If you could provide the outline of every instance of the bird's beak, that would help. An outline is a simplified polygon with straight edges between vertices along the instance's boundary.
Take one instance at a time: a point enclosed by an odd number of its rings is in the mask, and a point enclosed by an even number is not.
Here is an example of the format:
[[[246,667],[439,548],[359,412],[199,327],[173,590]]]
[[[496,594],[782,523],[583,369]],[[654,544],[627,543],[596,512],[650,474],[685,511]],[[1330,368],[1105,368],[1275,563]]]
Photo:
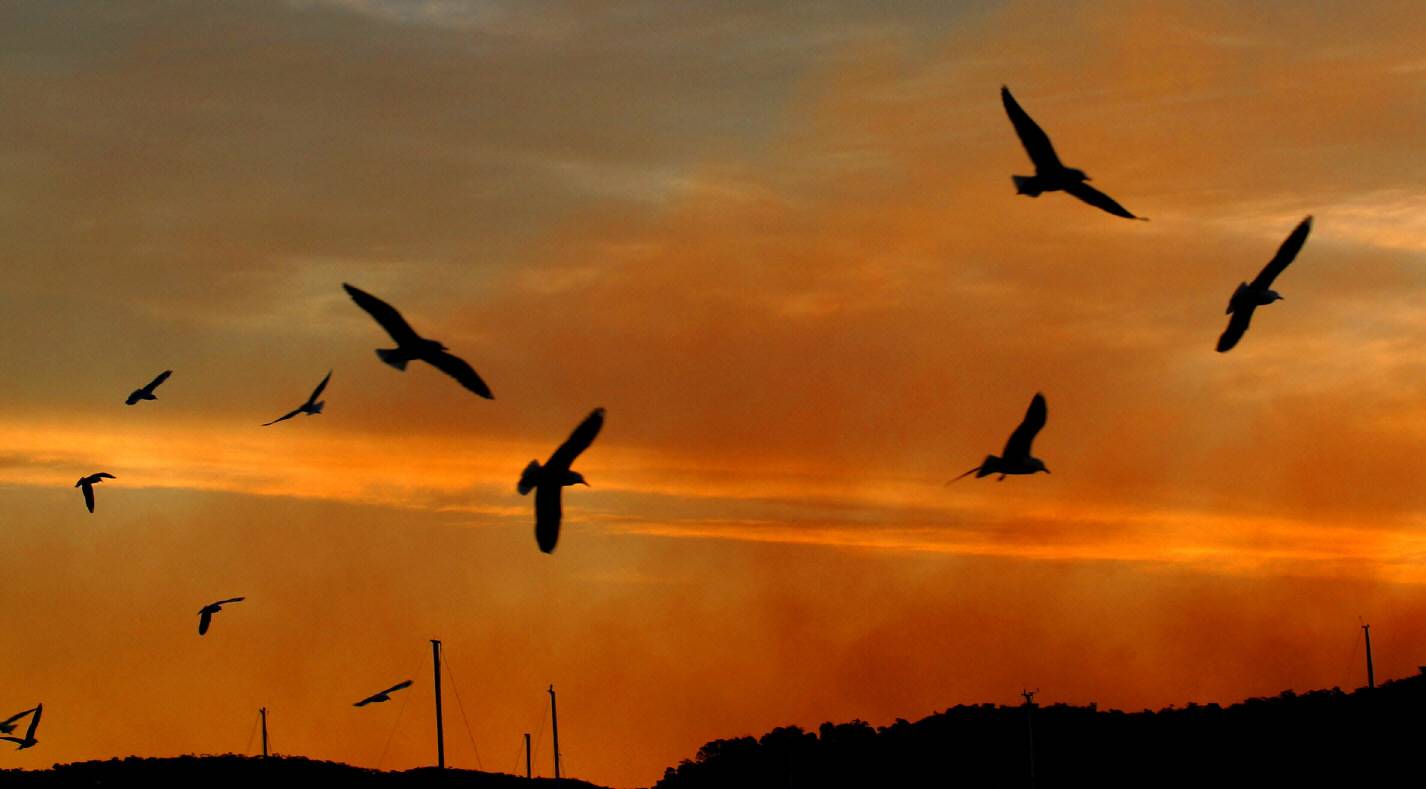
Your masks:
[[[1043,470],[1046,474],[1050,474],[1051,472],[1048,468],[1044,468]]]
[[[586,481],[581,480],[580,484],[581,484],[588,487],[593,487]]]

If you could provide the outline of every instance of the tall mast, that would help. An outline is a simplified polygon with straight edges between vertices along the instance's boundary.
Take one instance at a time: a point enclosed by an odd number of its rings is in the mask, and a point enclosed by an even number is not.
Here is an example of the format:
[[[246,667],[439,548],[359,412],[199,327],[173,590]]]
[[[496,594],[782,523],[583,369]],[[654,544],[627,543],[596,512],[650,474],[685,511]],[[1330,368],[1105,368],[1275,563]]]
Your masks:
[[[532,767],[531,744],[531,735],[527,731],[524,736],[527,775],[527,779],[532,779]]]
[[[1368,684],[1369,689],[1375,689],[1374,672],[1370,636],[1370,624],[1362,624],[1365,636],[1365,644]]]
[[[444,769],[445,765],[443,730],[440,653],[441,649],[441,640],[431,639],[433,654],[435,698],[436,730],[438,757],[438,768]]]
[[[551,683],[548,691],[551,701],[551,717],[554,757],[554,778],[557,783],[560,778],[560,755],[558,739],[558,731],[555,692]]]
[[[1029,784],[1032,789],[1035,784],[1033,723],[1032,714],[1034,705],[1033,697],[1039,690],[1022,690],[1021,694],[1025,700],[1025,704],[1027,720],[1028,748]]]
[[[260,709],[262,736],[262,754],[264,758],[269,757],[267,718],[267,709],[264,707]]]

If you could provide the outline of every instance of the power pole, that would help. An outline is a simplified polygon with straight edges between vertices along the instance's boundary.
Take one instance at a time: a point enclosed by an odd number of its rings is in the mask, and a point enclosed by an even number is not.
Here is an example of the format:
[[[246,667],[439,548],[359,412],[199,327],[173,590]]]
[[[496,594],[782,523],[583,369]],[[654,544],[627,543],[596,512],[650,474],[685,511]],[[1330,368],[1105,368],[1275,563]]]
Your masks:
[[[531,744],[531,735],[527,731],[524,735],[526,757],[527,779],[532,779],[532,767]]]
[[[436,728],[438,755],[438,769],[444,769],[445,765],[443,730],[440,653],[441,649],[441,640],[431,639],[433,652],[435,699]]]
[[[555,691],[551,683],[548,690],[551,701],[551,717],[554,757],[554,778],[557,784],[561,776],[560,769],[560,755],[558,739],[558,733]]]
[[[267,718],[267,708],[260,708],[262,736],[262,754],[264,758],[269,757]]]
[[[1365,636],[1365,643],[1368,683],[1368,689],[1375,689],[1374,673],[1370,637],[1370,624],[1362,624]]]
[[[1035,785],[1035,769],[1034,765],[1035,759],[1032,711],[1034,707],[1033,698],[1037,690],[1022,690],[1021,694],[1025,700],[1025,704],[1027,720],[1028,748],[1029,785],[1032,789]]]

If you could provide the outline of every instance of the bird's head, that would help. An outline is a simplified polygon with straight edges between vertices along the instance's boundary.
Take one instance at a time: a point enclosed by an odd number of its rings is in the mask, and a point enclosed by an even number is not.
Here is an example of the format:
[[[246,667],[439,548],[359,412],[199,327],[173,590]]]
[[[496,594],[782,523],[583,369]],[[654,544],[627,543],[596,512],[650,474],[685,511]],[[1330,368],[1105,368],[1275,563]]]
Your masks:
[[[1088,181],[1092,180],[1084,171],[1073,168],[1067,168],[1065,172],[1068,178],[1079,181]]]
[[[589,484],[581,473],[572,471],[569,471],[564,483],[566,486],[577,485],[582,485],[589,486]]]
[[[1052,473],[1045,465],[1043,461],[1037,458],[1031,458],[1030,461],[1031,473],[1037,473],[1042,472],[1048,474]]]
[[[1266,294],[1265,294],[1268,300],[1268,303],[1279,300],[1283,300],[1284,298],[1281,294],[1274,290],[1268,290]]]

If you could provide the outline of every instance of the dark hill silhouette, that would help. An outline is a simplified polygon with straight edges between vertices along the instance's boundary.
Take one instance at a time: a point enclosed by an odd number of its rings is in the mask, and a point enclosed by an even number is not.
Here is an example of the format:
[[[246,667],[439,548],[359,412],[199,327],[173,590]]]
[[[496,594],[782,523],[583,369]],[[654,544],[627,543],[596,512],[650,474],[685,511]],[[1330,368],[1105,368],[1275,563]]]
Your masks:
[[[528,779],[507,774],[453,769],[421,768],[400,772],[384,772],[333,762],[281,756],[265,758],[232,755],[186,756],[167,758],[128,758],[60,764],[43,771],[0,770],[0,785],[17,789],[52,789],[56,787],[129,787],[149,789],[164,787],[204,787],[242,789],[265,786],[315,787],[324,786],[364,789],[422,789],[426,787],[464,787],[472,789],[512,789],[516,787],[555,786],[553,778]],[[596,785],[575,779],[562,778],[557,785],[566,789],[603,789]]]
[[[1426,741],[1426,670],[1421,675],[1350,693],[1336,689],[1252,699],[1226,707],[1213,704],[1132,713],[1058,704],[1033,708],[1035,786],[1356,786],[1393,776],[1412,784],[1422,781],[1421,747]],[[1029,736],[1026,706],[958,706],[913,723],[903,720],[878,728],[858,720],[841,724],[824,723],[815,734],[795,726],[777,728],[757,739],[746,737],[708,742],[693,758],[667,770],[654,789],[703,789],[715,786],[760,789],[841,786],[1030,786]]]

